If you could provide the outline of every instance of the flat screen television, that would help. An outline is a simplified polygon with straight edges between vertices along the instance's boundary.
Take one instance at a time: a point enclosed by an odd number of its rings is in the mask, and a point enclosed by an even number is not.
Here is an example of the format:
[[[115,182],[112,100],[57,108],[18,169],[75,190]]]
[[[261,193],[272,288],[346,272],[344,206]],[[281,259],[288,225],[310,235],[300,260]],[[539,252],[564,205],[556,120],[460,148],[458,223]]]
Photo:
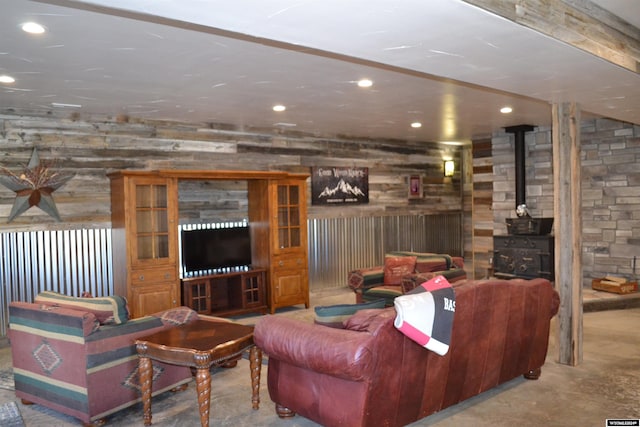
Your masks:
[[[237,226],[239,227],[217,228],[181,229],[181,245],[182,267],[183,274],[188,275],[195,273],[207,272],[213,270],[213,273],[230,268],[250,267],[251,263],[251,242],[249,226]]]

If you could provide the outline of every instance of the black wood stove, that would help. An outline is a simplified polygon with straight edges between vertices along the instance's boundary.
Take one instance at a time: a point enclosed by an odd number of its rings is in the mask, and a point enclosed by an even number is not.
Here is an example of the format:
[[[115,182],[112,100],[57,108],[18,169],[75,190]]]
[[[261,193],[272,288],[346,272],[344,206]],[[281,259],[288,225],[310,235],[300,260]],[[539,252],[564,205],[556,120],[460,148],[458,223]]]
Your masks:
[[[554,281],[554,237],[550,234],[553,223],[553,218],[531,218],[527,210],[525,192],[526,187],[525,178],[525,148],[524,133],[533,130],[534,126],[526,125],[504,128],[507,132],[515,134],[516,194],[516,210],[518,217],[507,219],[508,236],[494,236],[493,274],[497,277],[504,278],[532,278],[541,277]]]
[[[553,281],[554,279],[554,237],[549,235],[541,236],[510,235],[508,236],[494,236],[494,254],[493,258],[494,268],[494,276],[504,278],[513,278],[517,277],[526,278],[532,278],[541,277]]]

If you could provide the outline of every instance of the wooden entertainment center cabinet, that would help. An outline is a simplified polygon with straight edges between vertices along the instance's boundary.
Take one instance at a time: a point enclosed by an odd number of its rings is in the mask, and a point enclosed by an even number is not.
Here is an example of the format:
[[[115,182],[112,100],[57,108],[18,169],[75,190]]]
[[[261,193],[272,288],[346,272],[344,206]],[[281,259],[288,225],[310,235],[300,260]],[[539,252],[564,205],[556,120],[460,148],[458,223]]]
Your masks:
[[[267,309],[266,286],[266,269],[260,268],[251,268],[250,270],[191,277],[182,279],[182,304],[190,307],[200,314],[210,314],[214,313],[218,316],[228,316],[253,312],[259,312],[266,313]]]
[[[254,311],[274,313],[277,308],[301,304],[309,307],[306,212],[306,181],[309,175],[272,171],[226,171],[170,170],[144,171],[123,170],[109,174],[111,183],[113,272],[115,293],[127,297],[131,316],[135,318],[185,304],[204,314],[233,315]],[[251,236],[252,268],[246,271],[179,279],[178,225],[179,221],[178,180],[247,180],[248,213]]]

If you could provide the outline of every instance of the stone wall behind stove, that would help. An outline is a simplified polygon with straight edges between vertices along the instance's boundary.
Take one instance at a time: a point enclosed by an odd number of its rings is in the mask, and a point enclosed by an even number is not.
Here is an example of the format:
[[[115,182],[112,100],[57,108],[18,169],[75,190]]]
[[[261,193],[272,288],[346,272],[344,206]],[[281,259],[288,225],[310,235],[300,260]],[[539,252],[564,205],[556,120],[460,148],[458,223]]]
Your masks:
[[[591,287],[591,279],[613,274],[635,279],[640,275],[640,126],[606,119],[583,120],[581,128],[583,247],[583,286]],[[551,129],[539,127],[525,135],[526,169],[526,195],[527,205],[533,217],[553,217],[553,181]],[[515,218],[515,175],[514,134],[495,134],[492,141],[493,174],[493,199],[494,235],[507,235],[505,218]],[[637,257],[637,268],[633,269],[634,257]]]

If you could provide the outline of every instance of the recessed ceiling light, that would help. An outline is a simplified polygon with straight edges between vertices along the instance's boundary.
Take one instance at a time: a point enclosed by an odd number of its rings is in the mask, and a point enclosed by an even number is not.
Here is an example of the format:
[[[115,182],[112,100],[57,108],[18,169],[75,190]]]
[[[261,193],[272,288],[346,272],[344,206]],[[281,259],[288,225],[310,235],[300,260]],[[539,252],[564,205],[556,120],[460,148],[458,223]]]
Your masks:
[[[508,114],[512,112],[514,110],[510,107],[507,106],[500,109],[500,112],[504,114]]]
[[[367,79],[362,79],[357,82],[358,86],[364,88],[370,87],[374,84],[373,83],[371,80]]]
[[[278,112],[282,112],[286,110],[286,107],[283,105],[274,105],[273,107],[273,111]]]
[[[0,83],[14,83],[15,81],[16,80],[12,77],[7,75],[0,75]]]
[[[411,122],[411,127],[414,128],[420,128],[422,127],[422,123],[418,122],[413,122],[412,124]]]
[[[45,28],[41,25],[34,22],[27,22],[21,25],[22,30],[28,33],[33,34],[41,34],[45,32]]]

